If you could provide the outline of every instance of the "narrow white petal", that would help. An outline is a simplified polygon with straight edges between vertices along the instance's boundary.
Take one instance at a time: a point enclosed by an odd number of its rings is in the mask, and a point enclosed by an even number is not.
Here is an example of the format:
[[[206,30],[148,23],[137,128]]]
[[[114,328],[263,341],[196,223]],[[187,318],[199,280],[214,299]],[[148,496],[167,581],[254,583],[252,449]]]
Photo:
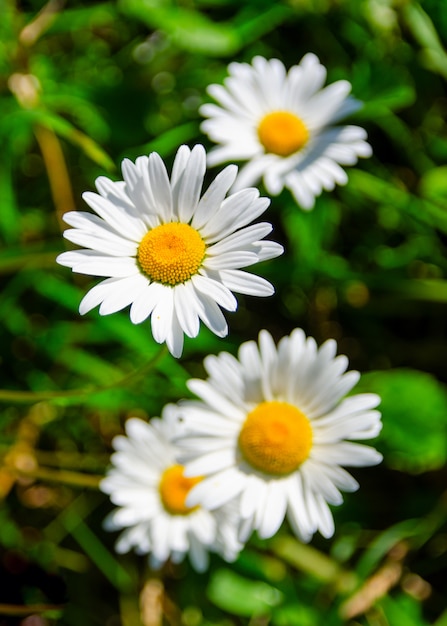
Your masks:
[[[92,192],[85,192],[82,196],[84,200],[96,213],[102,219],[114,229],[118,233],[122,236],[135,241],[139,241],[145,233],[146,229],[142,220],[130,212],[126,205],[121,206]]]
[[[88,291],[81,301],[79,307],[79,311],[82,316],[97,306],[109,295],[120,289],[120,282],[127,279],[114,278],[110,278],[103,281]]]
[[[147,165],[147,161],[145,161],[145,173],[142,172],[142,160],[134,164],[128,159],[124,159],[122,163],[122,172],[126,185],[126,192],[136,209],[138,213],[147,225],[152,227],[157,220],[157,207],[148,178]]]
[[[161,220],[164,223],[171,221],[172,213],[172,200],[171,187],[166,168],[160,156],[155,151],[149,155],[149,179],[157,210]]]
[[[232,403],[230,398],[227,398],[221,394],[219,390],[214,387],[207,382],[199,379],[191,379],[187,381],[187,386],[190,391],[199,397],[202,401],[219,414],[229,418],[233,417],[239,420],[243,419],[245,414],[243,409]]]
[[[255,264],[258,260],[257,254],[255,252],[243,251],[234,251],[227,252],[214,256],[207,256],[204,262],[205,268],[213,270],[220,270],[237,269]]]
[[[191,219],[196,210],[199,200],[206,168],[206,156],[204,148],[200,145],[196,145],[191,152],[190,156],[183,173],[176,188],[176,198],[177,206],[175,207],[179,221],[188,223]]]
[[[178,181],[182,175],[184,171],[190,157],[191,151],[188,146],[182,144],[179,148],[176,154],[173,164],[171,175],[171,186],[175,187]]]
[[[327,463],[331,463],[338,464],[349,467],[358,467],[375,465],[381,462],[383,457],[378,451],[371,447],[361,444],[357,444],[349,442],[338,442],[319,446],[319,454],[322,453]]]
[[[173,289],[169,287],[164,287],[161,297],[156,304],[152,312],[151,319],[152,333],[155,340],[159,343],[165,342],[169,329],[172,325],[172,322],[174,310],[174,302]]]
[[[274,288],[268,281],[263,278],[253,274],[235,269],[231,269],[227,270],[222,270],[220,273],[223,284],[232,291],[243,294],[263,297],[270,296],[274,293]]]
[[[272,231],[272,225],[268,223],[258,223],[242,229],[224,238],[207,248],[207,254],[212,256],[229,251],[238,250],[261,240]]]
[[[157,304],[165,295],[166,288],[162,285],[158,283],[150,283],[147,280],[147,284],[136,297],[130,309],[130,318],[133,324],[139,324],[149,317]]]
[[[265,508],[261,523],[258,527],[258,533],[261,538],[270,538],[278,531],[284,519],[287,507],[287,498],[285,490],[285,481],[280,481],[272,480],[268,483],[267,504]]]
[[[244,488],[245,484],[245,476],[237,469],[233,467],[218,473],[216,475],[206,478],[192,488],[187,497],[186,502],[187,506],[191,506],[202,505],[205,509],[212,510],[220,507],[239,495]]]
[[[218,273],[209,271],[205,274],[197,274],[191,278],[191,282],[195,289],[213,299],[222,307],[229,311],[235,311],[237,308],[237,300],[229,289],[218,280],[212,277],[214,276],[219,277]]]
[[[100,254],[82,257],[78,255],[78,260],[72,267],[73,271],[82,274],[107,277],[125,277],[134,275],[140,272],[135,259],[133,258],[102,256]]]
[[[175,358],[179,358],[182,354],[184,342],[184,336],[183,331],[179,323],[175,310],[174,309],[172,316],[172,320],[167,329],[166,338],[166,344],[170,352]]]
[[[310,517],[305,497],[304,498],[302,478],[298,472],[289,477],[287,488],[288,490],[288,518],[293,530],[298,537],[305,541],[309,541],[317,528],[315,524]]]
[[[135,274],[137,275],[121,279],[116,287],[116,288],[110,290],[108,294],[103,299],[98,312],[102,315],[107,315],[121,310],[132,303],[138,295],[145,287],[147,283],[147,279],[140,274]]]
[[[229,467],[235,466],[235,452],[233,448],[225,448],[220,450],[214,450],[197,458],[189,462],[185,474],[187,476],[196,476],[213,474]]]
[[[189,557],[193,566],[197,572],[202,573],[206,571],[208,567],[209,562],[209,558],[208,553],[201,542],[191,533],[190,540],[189,553]]]
[[[138,246],[136,243],[105,232],[101,233],[89,233],[83,230],[77,229],[69,229],[64,231],[64,237],[71,242],[86,248],[92,249],[100,253],[106,254],[115,257],[135,257],[137,252]]]
[[[179,284],[174,287],[174,305],[179,324],[187,336],[192,337],[196,337],[199,331],[200,323],[197,311],[197,305],[195,299],[194,294],[189,285]]]
[[[228,326],[224,316],[215,301],[206,295],[198,291],[196,291],[197,297],[200,307],[198,310],[198,314],[200,318],[209,329],[215,334],[220,337],[225,337],[228,333]]]
[[[220,207],[229,189],[234,182],[237,174],[237,166],[233,165],[229,165],[221,172],[217,175],[203,195],[199,202],[196,210],[193,216],[191,224],[193,228],[200,230],[209,220]]]

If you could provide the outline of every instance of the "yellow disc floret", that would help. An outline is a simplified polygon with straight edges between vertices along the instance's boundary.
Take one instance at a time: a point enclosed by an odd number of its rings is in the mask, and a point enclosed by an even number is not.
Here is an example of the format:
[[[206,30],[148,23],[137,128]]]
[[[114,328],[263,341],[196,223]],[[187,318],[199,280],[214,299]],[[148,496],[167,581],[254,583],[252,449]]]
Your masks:
[[[239,448],[244,459],[254,468],[264,473],[279,476],[288,474],[294,471],[308,458],[312,445],[312,429],[308,418],[296,407],[285,402],[271,401],[261,403],[252,411],[248,415],[239,434]]]
[[[198,271],[204,259],[206,246],[204,241],[198,232],[188,224],[177,222],[173,222],[160,225],[147,232],[140,243],[137,254],[137,258],[141,268],[148,277],[153,281],[173,286],[187,281]]]
[[[286,157],[300,150],[307,142],[309,137],[309,133],[307,127],[299,117],[294,114],[287,111],[274,111],[264,116],[259,125],[257,130],[259,139],[266,152]]]
[[[176,464],[169,467],[163,473],[159,485],[159,491],[162,503],[166,511],[172,515],[187,515],[199,508],[198,506],[192,507],[186,507],[185,500],[191,488],[203,479],[200,477],[189,478],[184,476],[184,466]]]

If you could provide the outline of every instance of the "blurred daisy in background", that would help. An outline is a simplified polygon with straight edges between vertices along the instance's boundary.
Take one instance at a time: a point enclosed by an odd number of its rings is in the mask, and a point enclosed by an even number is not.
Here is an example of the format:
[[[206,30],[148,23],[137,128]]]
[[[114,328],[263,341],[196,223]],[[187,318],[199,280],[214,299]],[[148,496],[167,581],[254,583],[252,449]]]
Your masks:
[[[172,442],[172,437],[179,429],[174,405],[166,405],[161,419],[155,418],[148,423],[138,418],[131,418],[125,423],[126,436],[120,435],[114,438],[113,445],[116,451],[111,458],[112,466],[100,484],[101,490],[109,495],[112,502],[118,507],[105,520],[106,530],[123,530],[116,544],[117,553],[125,553],[133,549],[139,554],[149,554],[150,567],[159,568],[169,559],[176,563],[181,562],[187,553],[194,568],[201,573],[208,567],[209,551],[217,552],[228,561],[235,560],[242,546],[237,539],[237,525],[238,520],[231,505],[210,512],[197,505],[190,507],[186,505],[185,500],[191,488],[200,482],[200,478],[188,478],[184,476],[182,465],[178,464],[176,447]]]
[[[188,506],[200,505],[212,510],[237,498],[241,519],[240,540],[245,541],[254,529],[262,539],[271,537],[278,531],[286,515],[295,534],[303,541],[308,541],[317,530],[326,538],[334,533],[334,522],[328,504],[339,505],[342,501],[341,489],[349,492],[358,489],[358,483],[342,466],[366,466],[378,464],[383,457],[375,449],[352,441],[373,438],[381,431],[381,415],[375,408],[381,400],[376,394],[359,394],[344,398],[360,378],[357,371],[346,372],[348,361],[344,355],[336,356],[336,342],[330,339],[318,349],[314,338],[306,338],[302,329],[295,329],[290,336],[282,338],[277,347],[268,331],[261,331],[258,345],[252,340],[241,345],[237,359],[226,352],[206,357],[204,365],[209,376],[207,380],[191,379],[187,386],[201,400],[184,402],[179,408],[183,429],[178,440],[187,477],[202,476],[202,480],[192,488],[186,500]]]
[[[333,126],[340,120],[360,108],[362,103],[349,96],[352,87],[347,80],[340,80],[324,88],[326,69],[314,54],[309,53],[287,73],[283,63],[277,59],[254,58],[252,64],[232,62],[228,67],[229,75],[223,85],[211,84],[207,91],[219,104],[206,103],[199,110],[206,119],[200,127],[218,145],[208,156],[208,165],[215,165],[230,161],[248,161],[239,174],[234,190],[257,183],[261,178],[269,195],[278,195],[285,187],[291,191],[297,203],[304,209],[312,209],[317,196],[324,190],[331,191],[337,184],[344,185],[348,177],[342,166],[355,165],[359,157],[369,157],[372,153],[365,130],[355,125]]]
[[[122,165],[123,181],[115,182],[100,176],[95,183],[99,193],[87,192],[82,196],[96,214],[74,210],[65,214],[64,219],[72,228],[64,232],[65,238],[86,249],[63,252],[56,261],[78,273],[107,277],[87,293],[80,304],[80,313],[84,314],[99,305],[100,315],[111,314],[130,305],[130,318],[133,323],[141,323],[150,316],[154,340],[165,343],[176,358],[182,354],[184,334],[194,338],[199,332],[200,320],[219,337],[227,336],[228,327],[220,307],[232,312],[237,309],[237,301],[232,292],[257,296],[270,296],[275,290],[266,279],[240,269],[280,255],[283,251],[282,245],[263,239],[272,229],[271,224],[263,222],[249,225],[265,211],[271,201],[259,196],[257,189],[243,189],[226,197],[237,175],[237,166],[229,165],[217,176],[201,197],[201,193],[206,167],[206,155],[203,146],[197,145],[191,150],[185,146],[180,147],[175,158],[170,179],[161,157],[156,153],[140,157],[133,163],[125,158]]]

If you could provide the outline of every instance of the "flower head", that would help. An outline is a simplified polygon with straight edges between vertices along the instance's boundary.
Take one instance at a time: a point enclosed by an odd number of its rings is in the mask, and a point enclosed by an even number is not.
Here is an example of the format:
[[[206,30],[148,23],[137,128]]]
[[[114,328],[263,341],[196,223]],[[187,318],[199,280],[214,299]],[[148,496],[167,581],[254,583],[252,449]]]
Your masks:
[[[153,336],[158,343],[166,342],[173,356],[181,356],[184,334],[194,338],[199,332],[200,320],[218,336],[223,337],[229,331],[220,307],[233,312],[237,307],[237,301],[232,292],[266,297],[274,292],[272,285],[263,278],[241,270],[259,261],[274,258],[283,252],[282,245],[263,239],[272,229],[271,224],[264,222],[248,225],[265,211],[270,200],[260,197],[257,189],[245,189],[225,197],[237,174],[237,166],[229,165],[217,176],[201,197],[201,193],[206,167],[206,155],[203,146],[197,145],[192,150],[182,145],[176,154],[170,180],[163,162],[157,153],[139,157],[134,164],[126,159],[122,163],[123,181],[115,182],[100,176],[95,183],[99,193],[87,192],[82,196],[96,214],[75,211],[66,213],[63,219],[74,228],[64,231],[64,237],[86,249],[63,252],[56,261],[79,273],[107,277],[87,293],[80,304],[80,313],[84,314],[100,304],[99,313],[104,316],[130,306],[130,320],[137,325],[151,316]]]
[[[178,461],[178,451],[171,438],[177,431],[176,410],[173,405],[166,405],[161,419],[155,418],[148,423],[138,418],[130,418],[126,423],[126,435],[114,437],[113,444],[116,451],[112,456],[112,466],[100,484],[101,490],[109,495],[112,502],[118,506],[105,520],[107,530],[123,530],[116,545],[117,552],[124,553],[134,548],[138,554],[148,553],[151,566],[158,569],[169,559],[178,564],[188,552],[192,564],[197,571],[204,571],[208,564],[208,551],[218,552],[228,561],[236,559],[241,546],[236,537],[236,519],[230,507],[224,507],[211,513],[199,506],[188,506],[185,501],[190,489],[202,479],[185,477],[183,467]]]
[[[299,65],[293,66],[287,74],[282,61],[256,56],[251,63],[231,63],[225,85],[210,85],[208,91],[218,104],[204,104],[200,111],[206,119],[200,128],[219,146],[210,151],[208,159],[210,165],[239,160],[249,161],[239,173],[234,189],[253,184],[262,178],[268,193],[276,196],[284,187],[289,189],[303,209],[313,209],[315,198],[324,190],[332,190],[336,184],[345,184],[348,178],[341,166],[354,165],[359,157],[370,157],[372,148],[366,141],[366,132],[358,126],[333,126],[336,122],[361,107],[360,103],[348,95],[351,89],[349,81],[340,80],[323,89],[327,71],[314,54],[309,53],[304,56]]]
[[[327,538],[334,533],[334,523],[328,504],[337,505],[343,501],[340,490],[355,491],[359,483],[341,466],[367,466],[379,463],[382,457],[375,449],[352,441],[375,437],[381,430],[380,413],[374,409],[381,400],[376,394],[359,394],[344,398],[360,378],[357,371],[346,372],[348,361],[344,355],[336,356],[336,342],[330,339],[318,348],[313,337],[306,338],[302,329],[295,329],[290,336],[283,337],[276,347],[270,334],[265,330],[260,333],[259,346],[252,340],[241,345],[237,359],[226,352],[205,358],[204,364],[209,376],[206,381],[193,379],[187,385],[201,400],[183,402],[180,412],[183,428],[177,444],[184,450],[181,457],[185,465],[185,475],[191,477],[200,475],[203,479],[191,489],[186,501],[189,507],[200,504],[210,510],[238,498],[241,518],[241,540],[245,540],[253,529],[264,539],[276,533],[286,516],[297,536],[307,542],[318,529]]]

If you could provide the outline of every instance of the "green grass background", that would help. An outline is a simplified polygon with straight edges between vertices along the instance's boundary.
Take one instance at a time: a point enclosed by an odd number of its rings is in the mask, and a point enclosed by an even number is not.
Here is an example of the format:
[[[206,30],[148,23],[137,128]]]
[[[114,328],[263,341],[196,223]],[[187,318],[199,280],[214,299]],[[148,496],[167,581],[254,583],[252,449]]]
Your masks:
[[[0,0],[0,580],[0,625],[172,626],[447,626],[447,495],[446,488],[447,426],[447,280],[447,129],[447,2],[443,0],[119,0],[115,2],[42,0]],[[200,131],[199,105],[207,100],[206,86],[224,79],[229,61],[250,61],[255,54],[279,58],[289,67],[311,50],[328,67],[328,82],[347,78],[364,106],[350,121],[366,127],[375,155],[349,171],[349,185],[318,197],[314,211],[302,213],[286,190],[273,200],[266,216],[274,225],[273,239],[285,244],[285,255],[258,268],[276,287],[276,296],[263,300],[240,297],[238,312],[227,315],[231,334],[223,341],[203,329],[196,340],[187,340],[183,357],[176,361],[153,342],[148,323],[133,327],[126,311],[102,319],[95,310],[82,318],[77,313],[81,297],[98,280],[73,274],[55,263],[55,256],[66,248],[61,217],[66,210],[86,210],[80,195],[102,174],[118,180],[120,160],[158,151],[169,166],[180,143],[210,145]],[[385,454],[382,466],[354,471],[362,487],[335,510],[336,534],[330,541],[316,536],[309,546],[301,546],[284,526],[275,538],[263,542],[254,537],[233,566],[213,557],[208,573],[198,576],[187,563],[151,573],[144,557],[114,554],[114,535],[102,530],[102,520],[112,506],[96,487],[108,464],[112,437],[121,432],[127,416],[158,416],[164,404],[188,396],[185,380],[203,374],[203,356],[223,350],[235,353],[239,344],[266,328],[278,339],[298,325],[320,342],[333,336],[353,367],[365,373],[357,389],[381,394],[384,430],[375,444]]]

